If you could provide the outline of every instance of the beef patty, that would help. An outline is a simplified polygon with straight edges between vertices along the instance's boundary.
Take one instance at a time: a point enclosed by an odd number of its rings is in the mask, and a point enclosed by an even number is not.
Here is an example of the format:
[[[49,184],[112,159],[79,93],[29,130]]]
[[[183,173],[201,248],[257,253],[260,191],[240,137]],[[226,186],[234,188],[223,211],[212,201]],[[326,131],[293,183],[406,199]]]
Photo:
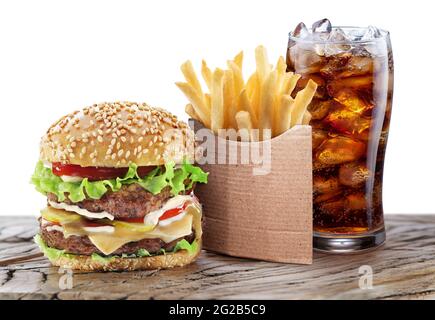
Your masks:
[[[87,236],[71,236],[65,239],[62,232],[56,230],[48,231],[46,228],[50,225],[48,224],[41,227],[40,235],[45,243],[50,247],[63,250],[67,253],[85,255],[91,255],[95,253],[105,256],[90,240]],[[135,242],[131,242],[124,245],[111,254],[113,255],[132,254],[136,253],[140,249],[144,249],[151,253],[156,253],[163,249],[167,251],[172,251],[177,242],[184,238],[190,243],[194,242],[195,236],[194,231],[191,234],[168,243],[166,243],[160,239],[145,239]]]
[[[160,209],[167,200],[172,196],[170,192],[170,187],[166,187],[158,194],[154,195],[137,184],[132,184],[128,185],[123,185],[119,191],[115,192],[110,190],[103,195],[100,199],[86,199],[80,202],[74,203],[66,197],[66,198],[63,202],[70,205],[76,205],[91,212],[99,212],[106,211],[111,214],[117,219],[136,218],[142,218],[150,212]],[[49,193],[47,196],[49,201],[60,202],[55,194]]]

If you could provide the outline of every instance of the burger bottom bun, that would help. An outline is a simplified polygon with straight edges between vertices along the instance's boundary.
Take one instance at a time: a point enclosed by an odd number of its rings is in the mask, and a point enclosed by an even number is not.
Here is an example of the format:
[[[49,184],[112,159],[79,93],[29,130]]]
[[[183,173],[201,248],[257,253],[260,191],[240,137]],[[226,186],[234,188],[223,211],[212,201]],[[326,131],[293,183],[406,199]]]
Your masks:
[[[131,258],[114,257],[106,262],[99,261],[91,258],[91,256],[81,255],[75,255],[72,257],[61,257],[50,262],[55,266],[76,270],[89,272],[96,271],[130,271],[139,270],[162,269],[166,269],[176,267],[181,267],[191,263],[196,260],[200,253],[202,244],[200,239],[197,239],[198,242],[197,251],[190,253],[186,250],[180,250],[174,253],[168,253],[149,257]]]

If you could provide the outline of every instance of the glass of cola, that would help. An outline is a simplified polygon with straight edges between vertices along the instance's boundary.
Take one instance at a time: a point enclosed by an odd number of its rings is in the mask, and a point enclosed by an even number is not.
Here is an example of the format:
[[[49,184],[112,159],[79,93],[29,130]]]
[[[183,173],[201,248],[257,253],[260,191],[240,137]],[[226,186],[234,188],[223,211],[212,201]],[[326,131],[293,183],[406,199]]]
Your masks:
[[[382,198],[382,183],[384,159],[392,107],[393,85],[393,60],[389,32],[373,27],[333,27],[327,18],[314,23],[311,28],[307,28],[304,23],[300,23],[289,35],[287,54],[287,70],[301,75],[294,94],[304,87],[310,78],[319,85],[314,98],[308,108],[311,114],[311,124],[313,133],[313,213],[314,247],[319,250],[338,253],[357,252],[374,248],[384,243],[385,239]]]

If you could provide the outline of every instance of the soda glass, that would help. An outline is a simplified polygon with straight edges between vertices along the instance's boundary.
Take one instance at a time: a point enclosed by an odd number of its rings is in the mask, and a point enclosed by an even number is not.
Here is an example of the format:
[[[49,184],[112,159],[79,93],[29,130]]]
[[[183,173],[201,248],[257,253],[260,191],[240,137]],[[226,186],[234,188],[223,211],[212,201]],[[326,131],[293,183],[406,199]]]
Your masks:
[[[314,98],[308,108],[312,117],[310,122],[313,132],[313,209],[314,247],[319,250],[338,253],[355,252],[375,248],[385,241],[385,235],[382,200],[382,183],[384,159],[391,113],[393,89],[393,61],[389,33],[374,27],[333,27],[326,20],[315,23],[310,30],[302,23],[289,35],[287,55],[287,70],[301,75],[295,92],[303,88],[308,80],[312,79],[319,85]]]

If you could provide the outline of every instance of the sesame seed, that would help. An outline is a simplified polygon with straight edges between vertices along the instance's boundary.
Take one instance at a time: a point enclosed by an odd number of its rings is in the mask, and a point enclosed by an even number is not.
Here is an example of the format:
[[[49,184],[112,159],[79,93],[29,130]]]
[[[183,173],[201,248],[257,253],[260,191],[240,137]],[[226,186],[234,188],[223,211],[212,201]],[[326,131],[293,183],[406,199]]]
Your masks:
[[[99,135],[97,139],[101,144],[103,141],[103,139],[101,135]]]

